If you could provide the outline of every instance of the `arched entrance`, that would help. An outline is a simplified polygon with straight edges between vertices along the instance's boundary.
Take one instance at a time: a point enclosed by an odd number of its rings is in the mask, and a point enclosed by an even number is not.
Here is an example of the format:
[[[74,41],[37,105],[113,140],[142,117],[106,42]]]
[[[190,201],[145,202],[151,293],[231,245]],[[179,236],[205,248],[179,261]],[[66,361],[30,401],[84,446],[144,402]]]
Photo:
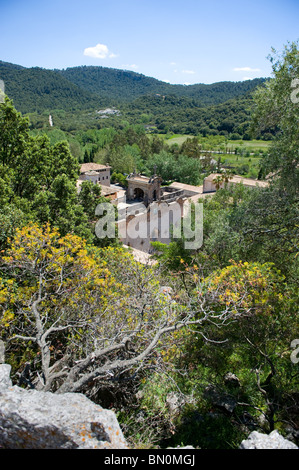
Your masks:
[[[161,178],[157,176],[148,178],[147,176],[140,175],[136,174],[132,174],[127,177],[128,187],[127,186],[126,196],[128,201],[142,202],[146,206],[151,203],[155,200],[159,200],[161,191]]]
[[[138,187],[134,189],[134,200],[138,200],[143,201],[144,199],[144,192],[140,187],[139,189]]]

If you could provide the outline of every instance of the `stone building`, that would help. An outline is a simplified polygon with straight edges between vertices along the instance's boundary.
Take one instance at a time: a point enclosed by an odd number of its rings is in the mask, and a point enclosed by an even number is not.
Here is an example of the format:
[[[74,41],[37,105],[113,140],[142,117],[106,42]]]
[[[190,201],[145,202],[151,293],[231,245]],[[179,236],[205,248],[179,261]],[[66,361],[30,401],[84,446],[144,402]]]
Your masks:
[[[126,193],[126,197],[128,201],[143,202],[146,206],[152,203],[152,202],[160,200],[162,193],[161,186],[162,178],[156,175],[149,177],[133,173],[127,177],[128,187]]]
[[[241,183],[246,187],[252,188],[257,187],[267,187],[269,182],[265,181],[257,180],[243,177],[238,175],[233,175],[226,184],[223,180],[220,185],[220,189],[224,188],[225,186],[229,187],[236,184]],[[224,176],[219,173],[213,173],[206,177],[203,182],[203,193],[216,192],[216,180],[218,176]]]
[[[104,186],[110,186],[110,180],[111,166],[94,163],[85,163],[81,165],[80,172],[80,178],[78,178],[82,181],[91,181],[97,184],[97,183]]]

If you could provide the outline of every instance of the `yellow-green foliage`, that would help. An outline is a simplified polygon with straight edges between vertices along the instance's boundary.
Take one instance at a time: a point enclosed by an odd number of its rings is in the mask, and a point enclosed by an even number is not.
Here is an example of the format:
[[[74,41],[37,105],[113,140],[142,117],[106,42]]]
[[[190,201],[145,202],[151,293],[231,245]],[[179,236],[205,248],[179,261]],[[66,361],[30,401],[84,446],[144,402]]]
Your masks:
[[[207,287],[207,292],[213,292],[217,291],[217,302],[221,307],[226,306],[234,306],[237,314],[241,308],[242,311],[252,309],[256,312],[271,312],[274,303],[282,300],[281,288],[285,278],[275,269],[273,263],[266,263],[262,264],[253,262],[232,261],[230,266],[215,272],[206,279],[205,284]]]
[[[28,341],[28,337],[36,339],[37,329],[43,332],[54,331],[46,335],[55,343],[58,329],[62,332],[59,338],[64,344],[64,348],[70,347],[75,357],[82,357],[83,351],[90,353],[94,348],[104,348],[129,336],[131,347],[135,346],[140,353],[154,339],[157,332],[166,325],[174,325],[177,317],[177,306],[174,302],[170,308],[168,299],[160,290],[159,280],[154,268],[145,267],[135,262],[130,254],[121,248],[117,247],[98,248],[87,244],[85,240],[73,234],[61,237],[58,230],[47,225],[41,227],[35,223],[16,230],[15,238],[10,241],[10,247],[2,258],[2,268],[5,275],[0,281],[0,333],[3,338],[11,340],[15,337],[20,341]],[[175,352],[175,337],[167,351],[161,337],[155,344],[161,348],[161,354],[167,361]]]

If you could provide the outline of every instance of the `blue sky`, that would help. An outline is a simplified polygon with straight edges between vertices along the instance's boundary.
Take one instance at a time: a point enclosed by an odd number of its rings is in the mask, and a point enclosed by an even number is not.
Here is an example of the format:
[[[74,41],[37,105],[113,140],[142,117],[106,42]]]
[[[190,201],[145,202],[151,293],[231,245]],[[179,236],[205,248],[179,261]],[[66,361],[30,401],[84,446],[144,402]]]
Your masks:
[[[52,69],[83,65],[95,65],[130,70],[173,83],[189,84],[198,83],[212,83],[222,81],[238,81],[250,78],[270,76],[272,66],[267,58],[273,47],[280,51],[286,43],[299,40],[299,0],[291,0],[136,0],[0,0],[0,59],[27,67],[36,66]]]

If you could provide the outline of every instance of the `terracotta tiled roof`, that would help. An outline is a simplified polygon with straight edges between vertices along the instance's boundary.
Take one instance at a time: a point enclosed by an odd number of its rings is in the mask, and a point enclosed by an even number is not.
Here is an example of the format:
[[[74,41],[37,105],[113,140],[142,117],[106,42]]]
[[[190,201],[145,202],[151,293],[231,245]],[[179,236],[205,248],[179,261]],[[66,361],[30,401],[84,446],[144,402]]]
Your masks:
[[[97,171],[110,168],[109,166],[104,165],[91,162],[92,163],[85,163],[81,165],[80,171],[81,173],[85,173],[89,171]]]
[[[244,184],[244,186],[255,186],[257,185],[261,187],[265,187],[269,185],[267,181],[251,179],[249,178],[245,178],[241,176],[237,175],[233,175],[233,176],[229,178],[228,182],[231,183],[240,183],[240,182]],[[212,181],[218,176],[222,176],[222,174],[218,173],[213,173],[203,179],[206,181],[214,182]]]

